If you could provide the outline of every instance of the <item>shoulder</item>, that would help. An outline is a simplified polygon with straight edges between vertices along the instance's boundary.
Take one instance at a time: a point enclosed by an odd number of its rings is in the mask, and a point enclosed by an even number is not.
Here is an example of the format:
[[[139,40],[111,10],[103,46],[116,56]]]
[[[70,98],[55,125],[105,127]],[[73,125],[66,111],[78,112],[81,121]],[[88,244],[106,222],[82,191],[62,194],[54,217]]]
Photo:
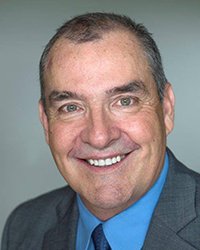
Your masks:
[[[54,212],[57,206],[64,198],[68,200],[69,203],[74,195],[74,191],[68,186],[66,187],[60,188],[47,193],[41,195],[37,197],[27,201],[21,204],[17,207],[15,209],[11,214],[10,217],[14,219],[26,217],[27,218],[31,218],[32,221],[33,219],[33,214],[35,219],[36,218],[42,214],[50,213]]]
[[[8,245],[17,243],[19,246],[21,241],[22,243],[25,238],[30,238],[31,242],[35,237],[35,240],[42,242],[43,235],[53,226],[57,223],[58,217],[57,212],[58,214],[57,208],[59,204],[65,202],[65,208],[69,207],[73,201],[75,196],[75,192],[68,186],[47,193],[25,202],[17,207],[10,215],[7,220],[4,230],[2,241],[2,249],[16,249],[11,247],[7,248]]]
[[[200,174],[192,170],[187,167],[182,163],[175,158],[173,154],[169,150],[169,165],[171,165],[171,172],[173,173],[172,180],[170,184],[174,188],[170,190],[176,200],[175,204],[177,208],[176,218],[173,218],[174,223],[176,226],[182,224],[182,228],[179,228],[179,235],[188,242],[197,247],[200,246],[200,240],[199,236],[200,228]],[[185,225],[183,226],[183,221],[185,221]],[[180,223],[176,222],[180,219]],[[175,206],[173,208],[175,211]]]
[[[174,171],[172,172],[176,175],[185,175],[192,178],[196,183],[199,187],[200,183],[200,173],[196,172],[193,170],[184,165],[183,163],[179,161],[169,149],[167,149],[167,151],[169,158],[169,165],[174,168],[173,169]]]
[[[169,163],[169,170],[167,186],[171,193],[176,194],[178,194],[183,199],[181,204],[185,203],[189,204],[187,206],[194,204],[195,212],[198,218],[199,219],[195,222],[200,226],[200,174],[185,166],[183,163],[176,159],[172,152],[168,149]],[[190,210],[190,216],[191,214],[191,208]],[[168,193],[169,195],[169,192],[165,192]]]
[[[152,218],[145,245],[150,249],[165,249],[165,245],[169,247],[167,249],[199,249],[200,243],[199,233],[200,231],[200,175],[187,167],[177,159],[169,149],[167,151],[169,159],[169,168],[166,180],[158,202]],[[191,248],[191,245],[195,247]]]
[[[169,158],[169,170],[168,179],[172,187],[176,187],[176,189],[179,188],[185,195],[187,194],[188,196],[192,194],[193,193],[195,197],[195,203],[199,210],[200,212],[200,174],[189,168],[179,161],[169,149],[167,149],[167,151]]]

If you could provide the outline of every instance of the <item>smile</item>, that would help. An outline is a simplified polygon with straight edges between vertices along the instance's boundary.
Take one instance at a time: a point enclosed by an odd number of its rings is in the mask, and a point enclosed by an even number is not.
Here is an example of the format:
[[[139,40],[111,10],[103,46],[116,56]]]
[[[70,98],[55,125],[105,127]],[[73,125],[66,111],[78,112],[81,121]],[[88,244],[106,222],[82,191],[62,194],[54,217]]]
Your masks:
[[[91,159],[87,160],[88,163],[93,166],[98,167],[110,166],[114,164],[119,162],[125,158],[125,155],[118,155],[118,156],[110,158],[102,159]]]

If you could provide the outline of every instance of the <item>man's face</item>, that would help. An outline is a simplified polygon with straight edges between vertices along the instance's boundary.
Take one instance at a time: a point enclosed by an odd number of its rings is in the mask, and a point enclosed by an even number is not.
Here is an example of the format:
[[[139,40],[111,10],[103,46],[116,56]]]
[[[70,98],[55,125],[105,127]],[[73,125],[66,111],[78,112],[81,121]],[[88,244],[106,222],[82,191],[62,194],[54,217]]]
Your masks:
[[[47,116],[40,102],[40,116],[45,130],[46,138],[60,172],[72,188],[78,193],[89,210],[102,220],[106,220],[129,206],[136,201],[150,188],[157,178],[163,166],[165,152],[166,136],[173,128],[173,113],[174,97],[170,84],[166,86],[165,95],[162,105],[159,99],[155,83],[142,50],[133,36],[125,32],[112,32],[104,36],[102,40],[77,44],[62,39],[56,43],[51,53],[45,74],[46,86],[45,92]]]

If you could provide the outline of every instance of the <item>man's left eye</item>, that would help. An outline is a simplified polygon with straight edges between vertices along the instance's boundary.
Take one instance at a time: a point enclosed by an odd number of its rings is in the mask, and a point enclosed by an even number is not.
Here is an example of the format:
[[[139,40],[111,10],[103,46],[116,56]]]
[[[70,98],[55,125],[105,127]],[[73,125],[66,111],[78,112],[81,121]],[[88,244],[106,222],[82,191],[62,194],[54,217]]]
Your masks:
[[[124,97],[119,100],[121,106],[128,106],[132,104],[133,104],[133,98],[129,97]]]
[[[73,104],[67,104],[69,105],[65,105],[65,106],[61,108],[61,110],[68,113],[77,111],[79,108],[77,105]]]

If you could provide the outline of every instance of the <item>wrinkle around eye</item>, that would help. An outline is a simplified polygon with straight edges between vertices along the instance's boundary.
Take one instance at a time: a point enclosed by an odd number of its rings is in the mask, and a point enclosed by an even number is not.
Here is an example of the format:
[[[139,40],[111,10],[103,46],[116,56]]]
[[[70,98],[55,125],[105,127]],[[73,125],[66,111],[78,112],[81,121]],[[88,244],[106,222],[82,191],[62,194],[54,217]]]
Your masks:
[[[66,104],[62,106],[59,108],[59,111],[69,113],[76,112],[80,110],[80,107],[78,105],[74,104]]]
[[[50,119],[51,120],[66,120],[75,119],[76,117],[80,117],[85,111],[85,106],[84,108],[81,104],[71,103],[66,103],[57,107],[55,106],[49,109],[48,116]]]
[[[114,103],[114,107],[115,106],[122,108],[128,108],[136,106],[139,104],[139,98],[134,96],[135,97],[129,96],[125,96],[118,98],[118,100]],[[125,101],[124,103],[122,102]]]
[[[127,95],[122,95],[124,96],[119,96],[113,100],[110,106],[110,109],[113,114],[117,116],[123,116],[127,114],[135,114],[141,110],[143,105],[143,102],[140,97],[133,95],[135,96]],[[122,105],[121,103],[122,99],[127,99],[125,98],[130,98],[130,103],[129,103],[126,105]]]
[[[82,105],[74,103],[69,103],[65,104],[58,108],[58,116],[71,117],[82,114],[85,110],[85,109]]]

